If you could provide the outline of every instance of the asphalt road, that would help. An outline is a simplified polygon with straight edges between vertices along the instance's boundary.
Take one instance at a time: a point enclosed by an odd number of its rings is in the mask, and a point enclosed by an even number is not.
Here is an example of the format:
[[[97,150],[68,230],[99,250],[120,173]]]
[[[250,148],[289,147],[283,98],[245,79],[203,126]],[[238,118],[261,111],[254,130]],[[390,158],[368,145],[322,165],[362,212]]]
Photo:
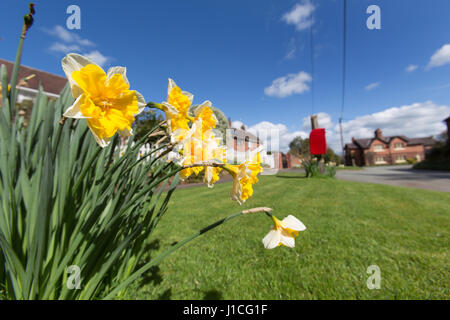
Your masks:
[[[446,192],[450,192],[450,172],[422,170],[415,170],[409,165],[399,165],[395,166],[366,167],[362,170],[338,170],[336,175],[338,179],[351,181],[384,184],[417,188],[433,190]]]

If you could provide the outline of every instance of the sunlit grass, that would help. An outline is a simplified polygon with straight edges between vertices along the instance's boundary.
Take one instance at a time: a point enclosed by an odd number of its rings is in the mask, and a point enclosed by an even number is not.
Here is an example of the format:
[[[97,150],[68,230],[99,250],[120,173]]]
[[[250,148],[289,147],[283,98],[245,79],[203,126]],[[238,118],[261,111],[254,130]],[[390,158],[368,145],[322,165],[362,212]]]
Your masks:
[[[448,299],[450,293],[448,280],[450,275],[448,254],[450,222],[450,194],[438,192],[380,185],[349,182],[332,179],[306,179],[294,174],[286,174],[282,177],[263,176],[255,187],[255,195],[241,207],[227,198],[231,188],[231,183],[218,184],[211,190],[205,187],[198,187],[178,190],[172,198],[167,212],[150,242],[149,255],[153,256],[174,242],[227,215],[250,207],[267,206],[274,208],[274,214],[281,218],[293,213],[308,227],[296,240],[296,249],[281,247],[272,250],[263,249],[262,239],[271,227],[271,221],[263,214],[244,216],[221,226],[197,239],[162,262],[161,269],[155,268],[130,290],[130,298],[145,299],[386,299]],[[369,265],[378,265],[381,270],[381,290],[369,290],[366,285],[367,276],[366,270]]]

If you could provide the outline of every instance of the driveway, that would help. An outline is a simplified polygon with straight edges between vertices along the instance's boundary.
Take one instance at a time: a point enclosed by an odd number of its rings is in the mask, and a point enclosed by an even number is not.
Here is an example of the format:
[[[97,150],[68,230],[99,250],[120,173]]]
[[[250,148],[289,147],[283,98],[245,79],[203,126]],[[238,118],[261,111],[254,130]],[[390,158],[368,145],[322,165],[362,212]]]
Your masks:
[[[446,192],[450,192],[450,172],[422,170],[414,170],[411,165],[399,165],[395,166],[366,167],[362,170],[338,170],[336,175],[338,179],[351,181],[384,184],[409,187],[426,189]]]

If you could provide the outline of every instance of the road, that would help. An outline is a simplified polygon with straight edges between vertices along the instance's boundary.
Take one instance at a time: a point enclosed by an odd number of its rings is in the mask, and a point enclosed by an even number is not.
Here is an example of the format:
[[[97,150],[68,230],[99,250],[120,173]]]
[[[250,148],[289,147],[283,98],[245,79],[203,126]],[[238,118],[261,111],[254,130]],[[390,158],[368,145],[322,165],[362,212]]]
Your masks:
[[[450,172],[423,170],[414,170],[411,165],[398,165],[396,166],[367,167],[362,170],[337,170],[337,178],[343,180],[372,183],[393,185],[433,190],[446,192],[450,192]]]

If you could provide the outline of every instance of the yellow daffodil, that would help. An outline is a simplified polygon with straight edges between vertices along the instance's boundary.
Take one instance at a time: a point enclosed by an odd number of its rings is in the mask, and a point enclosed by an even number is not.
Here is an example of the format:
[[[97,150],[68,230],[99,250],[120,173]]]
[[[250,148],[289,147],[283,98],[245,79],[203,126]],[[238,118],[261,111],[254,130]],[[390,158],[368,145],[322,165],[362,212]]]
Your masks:
[[[270,232],[264,237],[262,241],[266,249],[272,249],[278,246],[282,245],[293,248],[295,245],[295,237],[298,236],[299,231],[302,231],[306,229],[305,225],[295,217],[291,215],[289,215],[281,221],[272,215],[272,218],[274,222],[274,226]]]
[[[206,167],[204,179],[205,183],[211,188],[218,179],[221,168],[217,167],[211,167],[207,165],[212,162],[221,164],[226,162],[226,150],[225,146],[221,145],[221,139],[216,137],[212,130],[202,131],[205,127],[203,124],[203,120],[199,117],[194,122],[189,130],[177,129],[175,133],[179,136],[184,136],[183,140],[176,145],[176,152],[168,157],[182,166],[188,166],[199,163],[199,166],[189,167],[182,170],[180,174],[182,179],[185,179],[194,173],[199,174]],[[180,131],[184,131],[184,133],[179,133]]]
[[[206,132],[216,127],[217,119],[214,114],[213,110],[211,109],[212,105],[212,103],[208,100],[204,102],[201,105],[196,108],[194,113],[195,115],[195,121],[199,120],[199,118],[202,122],[202,128],[203,132]]]
[[[231,199],[238,201],[240,205],[245,202],[248,198],[252,196],[253,192],[253,185],[258,182],[257,175],[262,171],[260,155],[259,153],[261,149],[261,147],[254,151],[255,155],[250,158],[252,159],[244,162],[244,163],[237,165],[227,165],[223,167],[233,176],[233,187],[231,195]]]
[[[189,130],[189,126],[188,124],[189,120],[188,116],[188,112],[193,100],[193,95],[187,91],[183,91],[176,85],[175,81],[169,78],[168,88],[167,95],[167,101],[162,103],[166,116],[169,126],[170,132],[173,132],[179,129]],[[183,139],[183,136],[177,136],[177,140]]]
[[[216,137],[211,129],[204,135],[203,153],[203,157],[204,161],[214,161],[221,164],[226,162],[226,147],[221,145],[221,139]],[[217,181],[218,181],[220,177],[219,175],[222,168],[220,167],[207,166],[205,169],[204,180],[205,184],[211,189]]]
[[[72,106],[65,111],[64,116],[70,118],[86,118],[89,127],[97,142],[102,147],[106,147],[116,132],[124,136],[128,136],[132,134],[131,126],[135,119],[135,115],[139,114],[145,107],[145,101],[142,95],[138,92],[133,90],[129,90],[130,85],[126,76],[126,67],[111,67],[106,74],[102,68],[89,59],[81,55],[71,53],[62,59],[62,67],[68,79],[75,101]]]

